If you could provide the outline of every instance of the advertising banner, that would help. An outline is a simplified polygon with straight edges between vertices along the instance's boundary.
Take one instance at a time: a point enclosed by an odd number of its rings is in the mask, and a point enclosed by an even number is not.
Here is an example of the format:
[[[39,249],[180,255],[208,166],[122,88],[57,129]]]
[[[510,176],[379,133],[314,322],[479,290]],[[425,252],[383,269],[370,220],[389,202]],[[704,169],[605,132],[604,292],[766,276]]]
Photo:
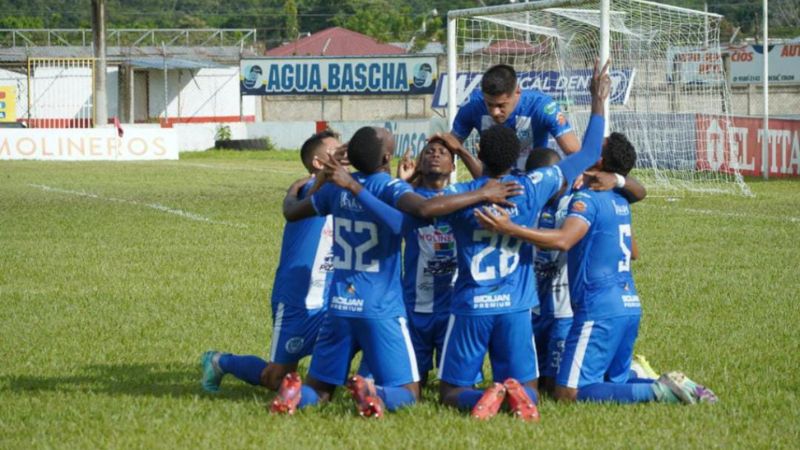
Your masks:
[[[522,90],[533,90],[542,92],[551,96],[557,101],[563,101],[565,97],[565,92],[570,90],[575,104],[589,104],[591,98],[589,90],[592,73],[592,69],[584,69],[567,72],[562,74],[556,71],[541,71],[517,72],[518,84]],[[635,74],[634,69],[612,69],[610,74],[612,81],[612,92],[610,96],[611,104],[625,104],[629,96]],[[483,72],[459,72],[457,76],[457,93],[459,106],[464,105],[473,91],[479,90]],[[447,82],[448,73],[440,75],[432,103],[432,108],[446,108],[448,101]]]
[[[127,127],[122,138],[118,137],[116,128],[84,129],[7,129],[0,133],[0,160],[101,161],[178,160],[178,147],[177,134],[172,129],[153,128],[141,129]]]
[[[698,115],[697,120],[698,145],[697,170],[729,171],[737,167],[743,175],[761,176],[763,172],[762,165],[762,143],[765,137],[762,118],[734,117],[730,124],[715,116]],[[771,119],[769,123],[770,128],[766,134],[768,145],[769,177],[796,177],[800,175],[800,120],[791,120]]]
[[[763,45],[745,45],[743,46],[731,46],[722,49],[722,53],[705,49],[682,47],[673,47],[668,50],[666,68],[668,81],[691,84],[709,84],[718,83],[724,80],[722,54],[730,55],[730,80],[733,85],[752,84],[762,84],[763,58]],[[769,59],[769,84],[787,84],[800,83],[800,44],[777,44],[768,47]]]
[[[437,76],[436,57],[398,57],[354,58],[272,58],[244,59],[240,60],[240,91],[242,95],[296,95],[325,94],[329,95],[420,94],[430,94],[434,92]]]
[[[16,122],[16,86],[0,86],[0,122]]]

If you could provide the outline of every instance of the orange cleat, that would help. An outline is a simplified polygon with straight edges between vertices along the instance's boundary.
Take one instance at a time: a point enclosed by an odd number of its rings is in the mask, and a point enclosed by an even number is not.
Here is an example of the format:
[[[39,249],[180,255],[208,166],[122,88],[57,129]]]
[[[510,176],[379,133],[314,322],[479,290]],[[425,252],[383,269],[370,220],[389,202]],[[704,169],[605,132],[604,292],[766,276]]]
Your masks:
[[[278,414],[286,414],[291,415],[295,413],[301,398],[301,392],[302,380],[297,372],[291,372],[284,377],[282,381],[277,394],[270,407],[270,412]]]
[[[384,413],[385,406],[378,394],[372,381],[367,379],[360,375],[356,375],[348,380],[347,387],[353,398],[360,416],[367,417],[382,418]]]
[[[471,412],[472,417],[479,420],[488,420],[496,415],[502,405],[507,393],[507,388],[502,384],[498,383],[494,383],[491,387],[487,388],[479,400],[473,408]]]
[[[507,390],[508,401],[512,414],[521,420],[526,421],[538,422],[541,418],[537,407],[521,384],[515,379],[509,377],[503,384]]]

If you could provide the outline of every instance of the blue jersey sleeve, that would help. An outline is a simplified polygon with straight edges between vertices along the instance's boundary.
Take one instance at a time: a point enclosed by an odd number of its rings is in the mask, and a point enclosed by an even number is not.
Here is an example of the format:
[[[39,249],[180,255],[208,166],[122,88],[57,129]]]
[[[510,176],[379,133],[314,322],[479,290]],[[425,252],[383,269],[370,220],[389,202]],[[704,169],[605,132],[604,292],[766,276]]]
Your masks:
[[[410,192],[414,192],[413,188],[406,182],[398,178],[396,178],[387,183],[385,188],[382,192],[381,199],[393,207],[397,207],[397,201],[404,195]]]
[[[337,186],[331,183],[325,183],[318,191],[311,196],[311,202],[318,215],[324,216],[330,214],[333,203],[336,193],[339,189]]]
[[[576,217],[583,220],[589,226],[591,226],[597,214],[597,207],[593,198],[590,194],[585,191],[579,191],[573,195],[573,197],[569,204],[567,217]]]
[[[534,195],[528,197],[534,206],[531,207],[537,210],[547,203],[549,199],[555,195],[561,188],[564,182],[564,178],[561,169],[557,166],[548,166],[537,169],[526,174],[527,178],[530,183]]]
[[[572,131],[572,127],[557,102],[552,100],[538,104],[540,105],[532,115],[534,115],[539,118],[538,123],[542,124],[554,138],[558,138],[564,134]]]
[[[472,96],[467,104],[466,104],[459,109],[454,120],[451,133],[457,137],[463,140],[469,136],[473,129],[478,129],[480,125],[481,109],[483,105],[483,97]]]

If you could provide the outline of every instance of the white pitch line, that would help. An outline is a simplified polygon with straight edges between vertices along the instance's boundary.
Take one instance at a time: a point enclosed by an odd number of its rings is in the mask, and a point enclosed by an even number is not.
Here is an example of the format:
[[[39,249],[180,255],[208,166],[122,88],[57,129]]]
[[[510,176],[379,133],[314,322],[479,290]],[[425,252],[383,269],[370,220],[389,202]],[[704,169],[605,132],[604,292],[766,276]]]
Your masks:
[[[244,171],[266,173],[277,173],[291,175],[295,175],[299,177],[304,176],[302,170],[285,170],[273,168],[241,167],[243,166],[230,166],[196,163],[188,163],[176,162],[174,163],[168,163],[168,165],[184,167],[193,167],[217,170],[236,171]]]
[[[112,197],[104,197],[97,194],[81,191],[76,191],[37,184],[30,184],[28,185],[48,192],[53,192],[106,201],[133,205],[142,206],[195,221],[228,226],[239,228],[247,228],[247,225],[243,224],[223,221],[216,221],[198,214],[178,209],[173,208],[156,203],[145,203],[137,201]]]
[[[800,223],[800,217],[786,216],[762,215],[737,213],[714,210],[709,209],[689,208],[662,206],[643,203],[639,205],[651,208],[657,208],[667,210],[673,210],[677,209],[686,212],[705,215],[725,217],[752,219],[763,219],[781,221],[792,223]]]

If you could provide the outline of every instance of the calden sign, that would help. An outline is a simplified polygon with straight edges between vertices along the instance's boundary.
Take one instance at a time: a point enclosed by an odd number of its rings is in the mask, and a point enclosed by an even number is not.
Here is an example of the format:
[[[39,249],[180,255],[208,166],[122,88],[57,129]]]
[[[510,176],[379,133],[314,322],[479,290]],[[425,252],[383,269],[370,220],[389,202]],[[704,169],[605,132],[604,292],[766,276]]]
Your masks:
[[[590,104],[591,96],[589,90],[592,74],[592,69],[578,69],[567,72],[544,71],[517,72],[518,84],[522,90],[533,90],[542,92],[549,95],[558,101],[565,101],[568,92],[572,102],[579,104]],[[610,102],[614,104],[626,104],[636,72],[632,69],[612,69],[610,75],[612,82],[612,91],[610,95]],[[467,100],[472,92],[480,89],[480,84],[483,74],[478,72],[459,72],[456,80],[458,100],[458,105],[462,106]],[[448,102],[447,83],[448,74],[444,73],[440,78],[432,103],[432,108],[445,108]]]
[[[270,58],[244,59],[240,61],[240,91],[242,95],[302,95],[317,94],[340,95],[385,94],[429,94],[434,92],[437,75],[437,66],[435,57],[378,57],[376,58],[290,58],[274,59]]]

